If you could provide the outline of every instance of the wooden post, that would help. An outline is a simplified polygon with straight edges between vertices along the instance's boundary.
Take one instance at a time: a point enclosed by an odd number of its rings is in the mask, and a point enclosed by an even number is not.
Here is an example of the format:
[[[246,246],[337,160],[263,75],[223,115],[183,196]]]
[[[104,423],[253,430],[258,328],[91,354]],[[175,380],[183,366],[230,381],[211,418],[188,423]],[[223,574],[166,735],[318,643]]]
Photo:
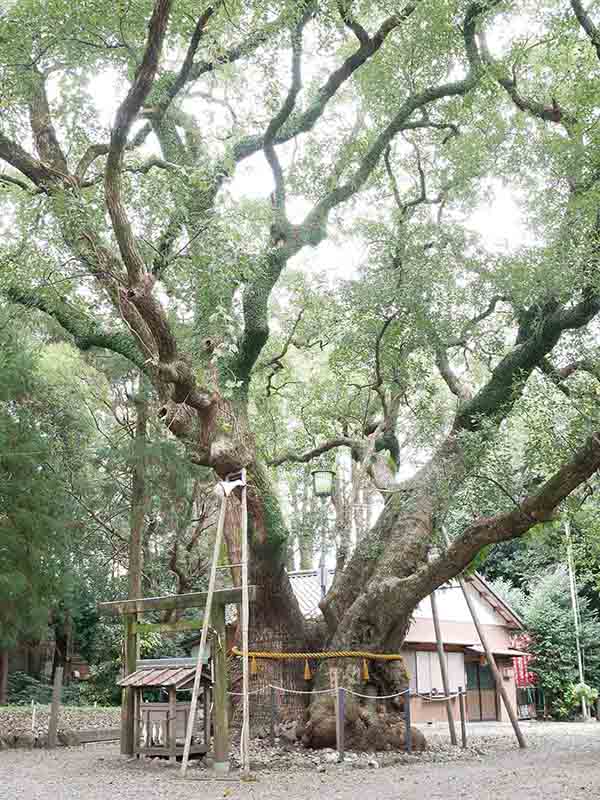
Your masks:
[[[462,748],[467,748],[467,738],[466,717],[465,702],[463,689],[462,685],[458,687],[459,697],[460,714],[461,728]]]
[[[8,654],[8,648],[0,648],[0,705],[4,705],[8,703],[8,679],[9,675]]]
[[[450,698],[450,689],[446,659],[444,651],[435,590],[430,595],[431,608],[436,638],[436,643],[443,687],[446,698],[445,702],[450,738],[452,745],[457,746],[457,738],[453,714],[452,701]]]
[[[276,707],[276,690],[272,685],[270,688],[270,737],[271,745],[274,745],[275,741],[275,728],[277,712]]]
[[[121,720],[121,755],[134,755],[134,729],[135,715],[134,692],[132,687],[124,687],[122,691]],[[129,675],[136,670],[137,650],[137,635],[134,630],[136,615],[127,614],[125,618],[125,675]]]
[[[344,761],[344,744],[345,722],[345,687],[338,687],[337,692],[337,748],[340,762]]]
[[[215,680],[213,697],[214,703],[214,766],[215,772],[223,774],[229,772],[228,731],[227,689],[228,682],[226,648],[225,607],[220,604],[213,608],[213,625],[219,640],[215,642],[214,651]]]
[[[205,684],[203,688],[203,740],[208,752],[210,742],[211,721],[210,718],[210,688]]]
[[[176,688],[172,685],[169,689],[169,707],[168,730],[169,752],[170,753],[169,760],[171,762],[176,763],[176,718],[177,714],[176,705],[177,701],[176,694]]]
[[[596,702],[596,718],[598,723],[600,723],[600,697],[599,697]]]
[[[63,675],[63,666],[58,666],[55,671],[53,689],[52,700],[48,731],[48,747],[52,748],[56,747],[57,739],[57,735],[58,721],[61,699]]]
[[[459,575],[458,580],[460,585],[486,656],[487,661],[493,674],[497,689],[501,696],[515,733],[520,748],[526,748],[526,742],[519,725],[517,717],[508,697],[508,695],[487,638],[487,636],[481,624],[475,607],[472,599],[467,589],[464,579]]]
[[[412,740],[411,719],[410,696],[410,689],[404,694],[404,710],[405,732],[405,748],[407,753],[412,753]]]
[[[141,687],[133,689],[134,699],[134,714],[133,737],[133,747],[134,755],[135,753],[139,759],[139,752],[141,732],[141,719],[142,691]]]

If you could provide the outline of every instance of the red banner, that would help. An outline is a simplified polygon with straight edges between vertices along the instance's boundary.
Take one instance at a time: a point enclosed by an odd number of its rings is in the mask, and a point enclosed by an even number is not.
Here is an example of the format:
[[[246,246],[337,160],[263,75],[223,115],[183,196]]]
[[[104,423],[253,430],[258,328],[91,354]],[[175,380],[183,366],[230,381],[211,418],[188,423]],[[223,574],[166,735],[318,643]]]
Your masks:
[[[515,672],[516,686],[519,688],[530,688],[535,686],[537,679],[535,675],[529,671],[528,666],[532,659],[531,655],[527,654],[513,658],[513,665]],[[526,634],[517,638],[514,642],[515,649],[523,650],[527,650],[530,640]]]

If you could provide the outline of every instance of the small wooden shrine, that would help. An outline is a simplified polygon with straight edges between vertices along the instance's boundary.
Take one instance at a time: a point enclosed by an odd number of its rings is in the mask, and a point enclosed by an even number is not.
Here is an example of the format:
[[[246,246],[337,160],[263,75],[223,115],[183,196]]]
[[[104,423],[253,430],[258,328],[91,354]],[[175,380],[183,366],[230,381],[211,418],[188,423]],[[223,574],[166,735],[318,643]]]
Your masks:
[[[190,702],[177,702],[177,691],[191,690],[194,682],[196,668],[195,659],[172,659],[167,658],[137,662],[137,670],[117,682],[123,688],[128,688],[132,691],[134,712],[133,751],[136,756],[167,756],[173,761],[183,755],[185,735],[189,718]],[[211,722],[212,686],[209,664],[202,670],[200,704],[202,712],[196,719],[190,752],[193,756],[206,754],[210,748],[212,726]],[[168,694],[168,702],[148,701],[145,697],[150,691],[155,695],[158,689]]]

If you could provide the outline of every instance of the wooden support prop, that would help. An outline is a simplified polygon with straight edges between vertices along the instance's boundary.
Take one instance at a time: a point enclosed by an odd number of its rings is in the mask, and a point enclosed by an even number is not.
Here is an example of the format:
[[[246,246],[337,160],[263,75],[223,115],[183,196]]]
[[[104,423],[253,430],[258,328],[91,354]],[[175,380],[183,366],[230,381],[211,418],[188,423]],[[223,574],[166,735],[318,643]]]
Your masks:
[[[213,702],[214,706],[214,749],[215,771],[220,774],[226,773],[229,767],[228,736],[228,719],[227,696],[228,676],[227,671],[225,613],[223,606],[219,606],[214,609],[212,617],[214,627],[219,638],[215,643],[214,657],[215,677]]]
[[[134,754],[135,704],[134,699],[134,691],[132,687],[123,687],[122,692],[121,717],[121,754],[130,756]],[[129,675],[136,670],[137,654],[137,636],[134,629],[135,623],[135,615],[129,614],[125,618],[125,675]]]
[[[168,727],[169,759],[170,762],[176,763],[176,744],[177,714],[177,709],[176,688],[172,685],[169,689],[169,706]]]
[[[405,733],[405,749],[407,753],[412,753],[412,734],[411,723],[410,690],[404,696],[404,711]]]
[[[345,687],[337,687],[337,732],[337,747],[339,759],[340,762],[344,761],[345,753],[344,749],[345,745],[344,741],[345,725]]]
[[[526,748],[526,742],[519,725],[518,720],[513,707],[510,701],[501,675],[499,671],[485,632],[480,622],[476,608],[466,586],[464,579],[460,576],[458,579],[475,626],[496,684],[496,687],[500,694],[512,725],[520,748]]]
[[[466,584],[464,578],[459,574],[458,581],[485,653],[486,658],[492,672],[496,685],[496,687],[501,696],[508,715],[512,725],[520,748],[526,748],[526,741],[520,728],[518,720],[503,683],[502,677],[498,669],[495,659],[471,596],[467,590]],[[447,545],[451,542],[444,527],[442,525],[442,534]]]
[[[117,616],[131,614],[139,614],[149,611],[194,608],[205,608],[208,598],[208,592],[194,592],[180,595],[172,595],[150,598],[140,598],[127,600],[98,603],[97,608],[99,615],[108,616]],[[212,598],[213,605],[237,604],[241,603],[242,595],[241,587],[214,590]],[[255,600],[256,586],[248,586],[250,600]]]
[[[53,687],[52,700],[49,723],[48,730],[48,747],[51,749],[56,747],[57,741],[57,737],[58,721],[61,701],[61,697],[63,677],[63,666],[58,666],[55,671]]]
[[[450,697],[450,688],[447,667],[446,657],[444,651],[443,643],[437,605],[436,593],[434,590],[430,596],[432,614],[436,638],[436,644],[441,674],[443,688],[446,698],[445,702],[450,738],[452,745],[456,746],[458,742],[455,728],[452,704]]]
[[[459,698],[460,714],[461,728],[462,749],[467,748],[467,736],[466,719],[465,698],[465,694],[462,686],[458,686]]]

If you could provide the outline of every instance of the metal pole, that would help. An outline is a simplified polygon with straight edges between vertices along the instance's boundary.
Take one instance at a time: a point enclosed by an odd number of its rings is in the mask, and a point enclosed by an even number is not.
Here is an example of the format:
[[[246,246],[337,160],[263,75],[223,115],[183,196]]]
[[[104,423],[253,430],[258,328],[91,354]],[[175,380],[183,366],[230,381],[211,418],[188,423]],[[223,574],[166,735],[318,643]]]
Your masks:
[[[57,739],[57,734],[58,720],[61,698],[63,675],[63,666],[58,666],[55,671],[53,687],[52,701],[48,731],[48,747],[52,748],[56,747]]]
[[[338,710],[338,748],[339,760],[340,762],[344,761],[344,738],[345,716],[345,687],[338,687],[338,704],[337,702]]]
[[[242,652],[243,684],[242,688],[243,696],[243,717],[240,748],[242,761],[242,774],[247,777],[250,771],[249,748],[249,661],[248,653],[249,647],[248,635],[249,621],[248,563],[248,531],[246,469],[242,469],[241,476],[243,484],[241,488],[242,514],[241,547],[242,575],[242,613],[241,617],[242,625]]]
[[[458,686],[459,698],[460,715],[461,727],[461,731],[462,747],[463,749],[467,747],[467,734],[466,721],[465,704],[463,688],[462,686]]]
[[[410,696],[410,690],[407,690],[404,696],[404,707],[405,729],[405,748],[407,753],[412,753],[412,740],[411,719]]]
[[[272,685],[270,688],[270,741],[273,746],[275,742],[275,733],[276,711],[276,696],[275,689]]]
[[[227,497],[223,488],[221,486],[222,496],[221,504],[213,552],[213,557],[210,576],[200,644],[198,653],[195,676],[186,732],[184,751],[181,766],[181,776],[185,777],[188,763],[195,720],[196,710],[200,686],[202,667],[208,632],[209,623],[212,609],[212,602],[216,578],[216,568],[220,553],[223,534]]]
[[[446,659],[443,647],[443,643],[437,605],[436,593],[434,589],[430,596],[432,614],[436,638],[436,643],[443,687],[446,696],[445,703],[451,743],[455,746],[458,744],[454,720],[452,704],[450,697],[450,689]]]
[[[582,651],[581,652],[579,618],[573,554],[572,545],[570,520],[565,520],[565,527],[567,542],[567,556],[569,575],[571,599],[574,621],[576,646],[580,684],[585,685]],[[581,700],[582,712],[584,721],[589,720],[589,715],[586,698],[582,696]]]

